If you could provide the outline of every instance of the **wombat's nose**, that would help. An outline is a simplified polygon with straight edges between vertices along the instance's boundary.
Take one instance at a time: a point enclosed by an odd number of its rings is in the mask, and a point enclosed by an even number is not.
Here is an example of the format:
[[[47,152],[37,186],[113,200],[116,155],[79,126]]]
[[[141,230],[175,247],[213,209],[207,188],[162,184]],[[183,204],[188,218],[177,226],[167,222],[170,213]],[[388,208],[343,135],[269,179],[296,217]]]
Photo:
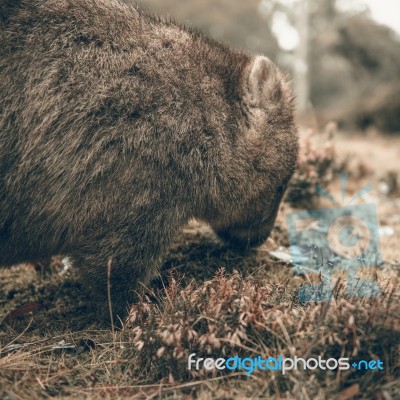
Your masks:
[[[229,229],[217,231],[217,233],[221,239],[223,239],[232,249],[241,253],[249,251],[252,248],[260,246],[268,237],[270,233],[271,229],[268,225],[264,225],[256,228],[251,228]]]

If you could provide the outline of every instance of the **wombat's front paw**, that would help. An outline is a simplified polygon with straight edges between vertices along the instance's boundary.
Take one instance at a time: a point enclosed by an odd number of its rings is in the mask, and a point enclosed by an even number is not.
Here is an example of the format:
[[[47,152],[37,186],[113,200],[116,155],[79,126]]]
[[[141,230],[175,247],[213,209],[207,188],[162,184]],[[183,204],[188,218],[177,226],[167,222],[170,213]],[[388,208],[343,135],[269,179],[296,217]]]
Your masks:
[[[117,324],[125,319],[129,312],[130,306],[136,301],[135,294],[136,285],[137,281],[131,276],[124,274],[127,276],[120,276],[117,269],[115,269],[116,274],[109,279],[107,274],[94,274],[92,269],[87,267],[80,270],[81,274],[81,280],[86,292],[87,302],[96,315],[97,318],[103,322]]]
[[[99,295],[99,293],[94,293],[91,289],[87,295],[89,305],[95,314],[96,318],[97,319],[107,324],[114,324],[120,327],[129,313],[130,305],[134,303],[135,299],[132,295],[124,293],[114,294],[110,297],[106,294]]]

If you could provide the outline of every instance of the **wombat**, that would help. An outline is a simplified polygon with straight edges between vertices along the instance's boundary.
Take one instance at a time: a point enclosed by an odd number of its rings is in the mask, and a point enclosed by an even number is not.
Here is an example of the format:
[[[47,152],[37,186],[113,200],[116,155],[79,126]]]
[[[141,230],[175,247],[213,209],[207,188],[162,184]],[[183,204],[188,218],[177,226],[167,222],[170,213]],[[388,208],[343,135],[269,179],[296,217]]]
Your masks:
[[[295,167],[298,145],[292,94],[285,77],[268,58],[233,50],[195,31],[144,13],[136,7],[119,0],[0,0],[0,266],[59,255],[68,256],[101,313],[107,315],[110,302],[114,313],[123,318],[136,290],[154,276],[177,230],[192,217],[208,222],[222,239],[239,249],[257,246],[267,238],[273,226],[281,199]]]

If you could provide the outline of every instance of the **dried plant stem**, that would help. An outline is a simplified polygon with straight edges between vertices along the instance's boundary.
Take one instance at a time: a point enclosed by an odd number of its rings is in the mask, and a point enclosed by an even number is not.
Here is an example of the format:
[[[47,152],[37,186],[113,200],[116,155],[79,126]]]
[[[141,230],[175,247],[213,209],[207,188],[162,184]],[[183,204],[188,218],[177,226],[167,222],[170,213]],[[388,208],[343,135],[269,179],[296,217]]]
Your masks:
[[[112,259],[111,257],[108,261],[107,274],[107,296],[109,311],[111,324],[112,334],[114,338],[115,336],[115,330],[113,316],[112,308],[111,295],[111,286],[110,282],[112,265]]]

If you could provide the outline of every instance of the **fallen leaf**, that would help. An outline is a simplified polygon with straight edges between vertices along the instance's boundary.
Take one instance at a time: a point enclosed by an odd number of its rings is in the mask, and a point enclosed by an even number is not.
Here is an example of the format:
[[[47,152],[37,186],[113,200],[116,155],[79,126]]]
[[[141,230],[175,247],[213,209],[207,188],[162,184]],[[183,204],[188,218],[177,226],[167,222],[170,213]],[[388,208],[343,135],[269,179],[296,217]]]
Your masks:
[[[41,307],[38,303],[30,303],[22,306],[9,313],[3,320],[2,322],[8,322],[16,319],[29,313],[38,311]]]
[[[360,393],[360,388],[359,384],[354,384],[341,392],[340,395],[339,399],[342,400],[349,400],[353,398]]]

